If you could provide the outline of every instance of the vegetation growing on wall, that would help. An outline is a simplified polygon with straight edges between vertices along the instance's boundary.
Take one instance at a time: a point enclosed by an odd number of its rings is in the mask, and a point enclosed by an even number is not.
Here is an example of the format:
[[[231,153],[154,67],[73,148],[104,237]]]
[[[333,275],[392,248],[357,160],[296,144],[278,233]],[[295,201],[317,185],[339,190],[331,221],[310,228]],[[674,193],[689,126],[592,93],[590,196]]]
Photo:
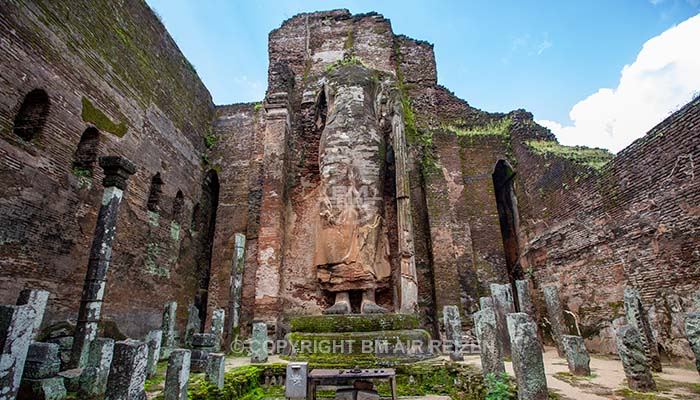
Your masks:
[[[441,127],[447,131],[455,134],[459,137],[495,136],[506,137],[510,137],[510,128],[513,121],[509,118],[503,118],[501,119],[492,121],[484,125],[475,126],[468,128],[462,128],[457,124],[446,124]]]
[[[605,149],[595,148],[591,148],[583,146],[565,146],[560,144],[555,141],[541,140],[531,140],[526,142],[526,145],[537,154],[542,155],[546,157],[550,156],[554,156],[567,159],[580,164],[599,169],[613,159],[614,155]]]
[[[95,107],[90,101],[90,100],[83,96],[82,99],[82,111],[81,116],[84,121],[94,124],[99,130],[109,132],[119,137],[123,137],[127,131],[127,125],[123,121],[118,124],[115,123],[100,110]]]

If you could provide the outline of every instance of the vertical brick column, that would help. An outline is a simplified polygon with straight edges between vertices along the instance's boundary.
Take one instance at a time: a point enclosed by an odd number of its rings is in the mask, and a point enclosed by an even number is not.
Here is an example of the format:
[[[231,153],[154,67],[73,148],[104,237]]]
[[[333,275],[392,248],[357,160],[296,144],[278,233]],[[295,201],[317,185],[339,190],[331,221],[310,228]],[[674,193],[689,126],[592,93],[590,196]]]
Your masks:
[[[119,209],[129,176],[133,174],[136,168],[128,159],[118,156],[100,157],[99,163],[105,174],[103,181],[104,191],[89,257],[75,333],[70,365],[74,368],[84,368],[87,363],[91,343],[96,337],[100,320],[107,273],[111,259],[112,245],[116,232],[116,223]]]

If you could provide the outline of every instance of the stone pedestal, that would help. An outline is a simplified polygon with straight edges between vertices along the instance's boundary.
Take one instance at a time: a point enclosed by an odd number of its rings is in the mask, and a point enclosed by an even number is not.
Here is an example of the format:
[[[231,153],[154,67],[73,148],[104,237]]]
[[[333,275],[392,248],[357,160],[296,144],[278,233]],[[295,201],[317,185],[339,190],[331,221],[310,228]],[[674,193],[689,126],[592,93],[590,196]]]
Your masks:
[[[493,300],[493,306],[496,316],[498,331],[504,357],[511,357],[511,344],[509,338],[506,315],[515,312],[515,308],[511,286],[508,284],[491,284],[490,287],[491,293],[491,297]]]
[[[168,366],[166,374],[164,393],[164,400],[187,400],[187,391],[190,372],[190,360],[191,354],[189,350],[181,349],[176,349],[171,352],[168,362]]]
[[[448,349],[450,358],[453,361],[463,361],[464,359],[461,350],[462,346],[461,342],[462,326],[458,307],[453,305],[443,307],[443,317],[445,333],[447,344],[450,348]]]
[[[552,338],[555,343],[559,357],[565,357],[565,353],[562,341],[562,335],[568,334],[568,330],[566,328],[562,305],[559,296],[558,289],[555,285],[551,285],[543,287],[543,292],[551,327]]]
[[[163,332],[160,330],[152,330],[147,334],[146,341],[148,348],[147,371],[147,379],[151,378],[156,374],[157,368],[157,364],[160,357],[161,347]]]
[[[129,339],[115,343],[113,360],[108,380],[106,400],[146,400],[146,395],[144,390],[148,353],[148,347],[146,343]]]
[[[518,389],[518,398],[521,400],[548,400],[548,394],[541,345],[538,339],[535,325],[528,314],[524,313],[512,313],[507,316],[508,329],[513,350],[513,367],[515,372]]]
[[[44,290],[32,289],[25,289],[21,291],[16,303],[18,305],[30,305],[35,311],[36,315],[32,332],[32,340],[35,340],[40,330],[49,296],[49,292]]]
[[[563,335],[562,339],[569,370],[572,374],[582,376],[588,376],[591,374],[590,367],[590,357],[586,348],[583,338],[579,336],[567,335]]]
[[[13,306],[5,305],[0,305],[0,360],[1,358],[0,369],[0,400],[14,400],[20,386],[27,354],[32,336],[36,312],[32,306],[28,305]]]
[[[215,345],[217,341],[217,336],[211,333],[197,333],[192,336],[191,342],[192,342],[191,364],[190,368],[191,372],[205,372],[209,361],[209,354],[215,351]]]
[[[700,373],[700,312],[693,312],[685,314],[685,333],[688,340],[695,355],[695,363],[698,373]]]
[[[646,312],[642,303],[639,291],[633,288],[626,288],[624,294],[624,305],[626,318],[628,324],[636,329],[639,333],[647,360],[652,371],[661,373],[662,369],[657,343]]]
[[[657,387],[653,379],[640,334],[632,325],[625,325],[618,329],[616,336],[618,351],[630,389],[642,392],[652,391]]]
[[[476,337],[479,344],[482,369],[485,375],[491,373],[500,376],[505,370],[501,347],[499,340],[495,313],[492,308],[485,308],[474,314],[474,321]]]
[[[206,375],[205,373],[206,380],[214,385],[219,389],[223,389],[224,383],[225,361],[225,355],[221,353],[210,353],[208,359],[208,363],[206,369]]]

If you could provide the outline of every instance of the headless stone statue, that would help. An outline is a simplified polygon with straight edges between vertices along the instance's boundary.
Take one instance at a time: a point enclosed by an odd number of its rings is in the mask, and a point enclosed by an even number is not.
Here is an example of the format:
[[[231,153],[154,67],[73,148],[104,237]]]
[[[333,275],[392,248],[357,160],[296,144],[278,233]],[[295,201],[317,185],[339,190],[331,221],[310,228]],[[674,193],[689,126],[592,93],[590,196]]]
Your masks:
[[[321,181],[319,220],[317,224],[315,258],[318,278],[322,288],[335,294],[335,304],[323,312],[330,314],[344,314],[350,312],[349,290],[360,290],[363,294],[361,309],[362,313],[383,313],[388,311],[375,303],[375,290],[388,285],[391,271],[388,254],[388,243],[383,211],[383,200],[386,145],[377,110],[378,93],[381,89],[373,71],[359,65],[345,65],[327,74],[324,91],[328,109],[326,123],[321,136],[319,158]]]

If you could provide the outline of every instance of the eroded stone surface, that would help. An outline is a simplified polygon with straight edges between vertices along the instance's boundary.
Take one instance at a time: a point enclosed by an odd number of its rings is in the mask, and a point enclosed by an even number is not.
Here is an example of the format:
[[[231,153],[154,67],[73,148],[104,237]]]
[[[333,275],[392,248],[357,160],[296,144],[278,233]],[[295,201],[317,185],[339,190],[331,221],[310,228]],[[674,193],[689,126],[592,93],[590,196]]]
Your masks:
[[[172,351],[169,357],[164,390],[164,400],[187,400],[187,391],[190,372],[190,360],[191,354],[190,350],[182,349],[177,349]]]
[[[79,378],[79,384],[78,395],[79,399],[94,399],[99,398],[106,393],[109,374],[114,352],[114,340],[107,338],[97,338],[92,342],[88,359],[87,368],[85,368]]]
[[[23,289],[19,295],[16,304],[19,305],[29,305],[33,307],[36,313],[32,335],[32,340],[36,339],[41,326],[48,301],[49,295],[48,291],[37,289]]]
[[[261,322],[257,322],[253,324],[251,348],[251,363],[263,363],[267,361],[268,357],[268,349],[267,345],[268,339],[267,325]]]
[[[200,332],[202,322],[199,316],[199,311],[194,304],[190,304],[188,308],[188,317],[186,326],[185,331],[185,346],[192,346],[192,340],[194,334]]]
[[[518,398],[522,400],[545,400],[549,399],[542,352],[542,347],[538,339],[535,325],[528,314],[524,313],[512,313],[507,315],[508,330],[513,348],[512,358],[518,389]]]
[[[107,386],[107,400],[146,400],[146,394],[144,390],[148,355],[148,345],[144,342],[127,339],[128,340],[116,342],[114,346],[114,353]]]
[[[644,351],[651,369],[656,372],[661,372],[662,368],[656,340],[646,311],[642,303],[639,291],[633,288],[626,288],[624,292],[624,302],[625,314],[627,319],[627,323],[635,328],[639,333],[644,347]]]
[[[637,329],[630,325],[626,325],[618,329],[617,334],[617,339],[618,351],[630,389],[637,391],[645,392],[654,390],[656,386],[655,382],[652,377],[651,370],[648,364],[647,358],[640,334]]]
[[[475,331],[479,345],[481,363],[484,374],[493,373],[497,376],[505,372],[504,362],[498,332],[495,311],[491,308],[485,308],[474,314],[474,321]]]
[[[569,369],[570,372],[575,375],[587,376],[591,374],[590,367],[590,357],[586,348],[583,338],[579,336],[567,335],[562,335],[562,341]]]
[[[177,302],[173,301],[166,304],[163,312],[161,329],[163,333],[162,348],[171,348],[176,345],[175,340],[176,332]]]
[[[450,345],[450,359],[454,361],[463,361],[464,357],[461,351],[462,345],[461,341],[462,327],[458,306],[445,306],[443,310],[443,317],[446,339]]]
[[[491,296],[496,317],[499,339],[504,357],[512,357],[510,337],[508,332],[507,315],[516,311],[515,308],[511,286],[508,284],[490,284]]]
[[[696,312],[692,312],[685,315],[685,333],[688,340],[695,355],[695,364],[699,374],[700,372],[700,311]]]
[[[0,400],[14,400],[19,388],[30,343],[32,337],[36,312],[32,306],[28,305],[11,306],[7,305],[0,305],[0,357]]]
[[[148,347],[147,372],[147,378],[151,378],[155,375],[157,368],[157,364],[159,360],[161,351],[161,344],[162,340],[163,332],[162,330],[153,330],[148,333],[145,340]]]
[[[205,373],[206,380],[216,386],[217,388],[222,389],[224,385],[225,359],[225,355],[221,353],[210,353],[208,359],[208,361]]]
[[[563,345],[562,336],[569,333],[566,326],[558,288],[554,285],[549,285],[542,288],[551,326],[552,338],[555,343],[559,357],[565,357],[565,353]]]
[[[221,342],[223,338],[224,331],[225,317],[225,310],[220,308],[216,309],[212,312],[211,323],[211,333],[216,336],[216,341],[214,345],[215,351],[221,351]]]

